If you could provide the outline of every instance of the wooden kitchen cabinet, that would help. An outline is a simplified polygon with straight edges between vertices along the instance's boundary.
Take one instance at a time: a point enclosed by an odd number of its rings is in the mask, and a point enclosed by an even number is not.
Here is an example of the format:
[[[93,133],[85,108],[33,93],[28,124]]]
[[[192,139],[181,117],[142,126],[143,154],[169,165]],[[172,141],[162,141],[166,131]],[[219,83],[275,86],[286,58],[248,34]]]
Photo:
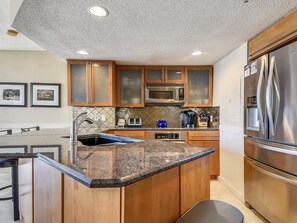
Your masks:
[[[117,69],[117,106],[120,107],[144,107],[144,71],[143,67],[129,66],[118,66]]]
[[[126,131],[120,130],[118,131],[114,131],[110,134],[113,134],[119,136],[125,136],[134,138],[145,139],[145,131],[141,131],[137,130],[133,131]]]
[[[187,143],[193,145],[197,146],[210,147],[215,149],[216,151],[210,155],[210,174],[212,178],[216,178],[220,173],[220,150],[219,135],[219,131],[190,131],[189,130],[188,135]]]
[[[115,106],[116,99],[115,64],[116,63],[109,61],[88,61],[68,60],[68,105],[75,106]]]
[[[280,46],[287,43],[291,41],[297,37],[297,10],[293,11],[293,12],[286,16],[275,24],[269,28],[265,30],[253,38],[248,42],[248,56],[250,61],[266,53],[268,53],[274,50]]]
[[[213,94],[213,67],[211,66],[200,66],[194,67],[190,66],[192,67],[186,67],[186,75],[185,98],[185,102],[184,107],[207,107],[212,106]]]
[[[184,68],[180,66],[170,66],[166,67],[156,66],[146,66],[145,69],[145,83],[184,83]]]

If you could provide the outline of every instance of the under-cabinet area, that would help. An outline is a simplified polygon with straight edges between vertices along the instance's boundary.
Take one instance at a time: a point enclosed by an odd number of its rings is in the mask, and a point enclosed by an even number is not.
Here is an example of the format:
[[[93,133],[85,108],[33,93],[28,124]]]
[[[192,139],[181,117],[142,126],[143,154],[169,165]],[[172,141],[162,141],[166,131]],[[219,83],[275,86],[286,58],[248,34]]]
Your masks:
[[[183,90],[184,94],[181,106],[188,107],[208,107],[212,106],[213,88],[213,70],[212,66],[129,66],[117,65],[113,62],[98,61],[68,60],[68,104],[74,106],[105,106],[128,107],[145,107],[145,88],[146,84],[153,84],[157,86],[169,87],[178,83]]]

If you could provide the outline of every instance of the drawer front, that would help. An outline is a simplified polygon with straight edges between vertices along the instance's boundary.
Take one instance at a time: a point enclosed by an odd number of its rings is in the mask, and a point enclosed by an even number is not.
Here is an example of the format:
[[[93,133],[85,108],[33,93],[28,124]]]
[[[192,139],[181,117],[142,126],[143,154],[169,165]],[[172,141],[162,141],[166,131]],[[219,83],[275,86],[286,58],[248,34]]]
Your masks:
[[[219,131],[189,131],[188,135],[188,139],[191,140],[219,140]]]
[[[145,137],[145,131],[114,131],[113,134],[116,135],[121,136],[125,136],[135,138],[144,139]]]

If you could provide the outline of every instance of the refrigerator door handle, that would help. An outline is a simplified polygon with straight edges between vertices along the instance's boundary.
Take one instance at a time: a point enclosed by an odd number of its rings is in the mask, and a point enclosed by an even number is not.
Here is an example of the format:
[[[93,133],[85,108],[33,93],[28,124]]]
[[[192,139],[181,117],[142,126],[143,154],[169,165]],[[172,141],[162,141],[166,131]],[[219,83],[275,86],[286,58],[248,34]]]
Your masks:
[[[278,72],[276,63],[276,59],[274,62],[274,67],[272,68],[274,71],[273,85],[275,89],[275,94],[276,98],[275,102],[274,119],[274,131],[276,131],[276,127],[278,119],[280,106],[280,85]],[[274,102],[274,98],[273,96],[273,100]]]
[[[293,177],[290,176],[290,177],[286,174],[276,170],[270,167],[259,163],[252,160],[248,158],[246,158],[248,163],[255,169],[263,174],[271,177],[285,182],[292,185],[297,186],[297,178]]]
[[[266,93],[266,103],[267,113],[269,125],[270,134],[273,136],[275,135],[275,128],[272,113],[272,106],[273,108],[272,99],[272,93],[273,95],[272,88],[272,83],[275,60],[275,59],[274,55],[271,59],[271,60],[270,64],[269,69],[270,67],[269,72],[267,84]]]
[[[263,135],[264,133],[264,124],[262,108],[261,99],[261,93],[262,85],[264,74],[264,69],[266,64],[265,59],[262,59],[261,67],[259,77],[257,88],[257,105],[259,113],[259,118],[260,130]]]

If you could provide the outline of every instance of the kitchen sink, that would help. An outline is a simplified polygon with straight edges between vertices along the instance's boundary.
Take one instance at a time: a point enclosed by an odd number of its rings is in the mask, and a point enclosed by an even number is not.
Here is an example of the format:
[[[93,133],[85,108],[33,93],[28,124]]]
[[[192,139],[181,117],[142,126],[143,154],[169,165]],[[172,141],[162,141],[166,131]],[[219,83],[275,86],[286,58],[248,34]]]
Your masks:
[[[77,138],[79,142],[86,146],[106,145],[118,145],[136,142],[141,141],[139,140],[130,139],[126,139],[123,137],[118,137],[110,136],[103,134],[92,134],[88,135],[78,135]],[[69,138],[69,136],[65,136],[62,138]]]

